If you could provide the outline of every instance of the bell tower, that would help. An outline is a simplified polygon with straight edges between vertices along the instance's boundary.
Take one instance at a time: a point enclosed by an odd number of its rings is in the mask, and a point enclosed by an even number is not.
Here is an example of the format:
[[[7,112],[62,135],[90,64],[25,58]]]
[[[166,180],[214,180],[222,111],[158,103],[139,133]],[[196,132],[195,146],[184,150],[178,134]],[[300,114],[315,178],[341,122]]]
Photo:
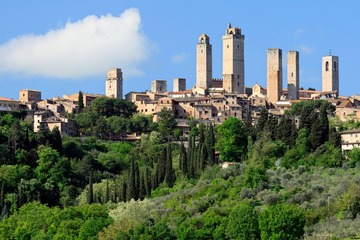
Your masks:
[[[232,27],[230,22],[223,37],[222,36],[223,42],[223,87],[226,92],[242,94],[244,93],[245,80],[244,77],[244,42],[245,36],[241,34],[241,29],[236,27]]]
[[[199,38],[199,41],[196,48],[196,86],[197,88],[201,88],[205,90],[211,87],[212,77],[212,46],[210,43],[210,39],[206,34],[202,34]]]
[[[114,98],[118,98],[122,99],[123,91],[123,81],[122,72],[120,68],[112,68],[114,69],[109,69],[107,73],[106,86],[106,96],[109,97]]]
[[[339,96],[339,58],[336,56],[332,56],[331,54],[328,56],[324,56],[322,59],[322,91],[336,91],[336,96]]]

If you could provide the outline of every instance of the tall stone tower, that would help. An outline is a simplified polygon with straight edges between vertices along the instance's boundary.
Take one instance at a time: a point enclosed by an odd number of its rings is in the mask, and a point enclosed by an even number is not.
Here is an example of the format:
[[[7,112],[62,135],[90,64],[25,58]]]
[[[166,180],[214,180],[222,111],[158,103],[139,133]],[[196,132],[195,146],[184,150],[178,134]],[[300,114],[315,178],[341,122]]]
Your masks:
[[[283,88],[282,83],[283,79],[282,78],[282,50],[277,48],[272,48],[274,49],[268,49],[267,54],[267,95],[268,101],[272,106],[272,107],[276,106],[276,102],[279,100],[282,89]]]
[[[112,68],[114,69],[109,69],[107,73],[106,86],[106,96],[109,97],[114,98],[118,98],[122,99],[123,93],[123,81],[122,72],[120,68]]]
[[[244,70],[244,35],[241,34],[241,29],[236,27],[233,28],[229,22],[229,24],[225,34],[222,39],[223,39],[223,87],[225,91],[235,93],[244,94]]]
[[[174,78],[173,83],[173,90],[174,92],[178,92],[185,91],[186,89],[186,79],[184,78]]]
[[[288,52],[287,61],[287,67],[288,71],[287,75],[288,81],[288,99],[299,99],[299,52],[295,51],[290,51]]]
[[[339,58],[336,56],[328,55],[330,56],[324,56],[322,59],[322,91],[337,91],[336,96],[339,96]]]
[[[167,84],[166,80],[153,80],[152,83],[151,88],[151,92],[156,93],[163,93],[167,92]]]
[[[212,77],[212,46],[210,43],[210,39],[206,34],[202,34],[199,38],[199,41],[197,45],[196,52],[196,87],[199,88],[205,89],[205,90],[211,87]]]

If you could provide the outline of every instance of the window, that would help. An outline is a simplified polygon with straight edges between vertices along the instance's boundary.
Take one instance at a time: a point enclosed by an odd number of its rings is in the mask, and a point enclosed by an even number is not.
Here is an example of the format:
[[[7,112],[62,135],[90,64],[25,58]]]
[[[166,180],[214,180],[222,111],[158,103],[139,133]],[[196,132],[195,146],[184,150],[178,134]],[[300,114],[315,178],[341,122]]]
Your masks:
[[[227,48],[229,48],[229,45],[227,45]]]
[[[334,64],[334,70],[336,73],[337,69],[337,62],[335,60],[333,64]]]
[[[239,45],[237,45],[237,48],[239,48]]]
[[[325,66],[325,71],[328,71],[329,69],[329,63],[330,62],[326,61]]]

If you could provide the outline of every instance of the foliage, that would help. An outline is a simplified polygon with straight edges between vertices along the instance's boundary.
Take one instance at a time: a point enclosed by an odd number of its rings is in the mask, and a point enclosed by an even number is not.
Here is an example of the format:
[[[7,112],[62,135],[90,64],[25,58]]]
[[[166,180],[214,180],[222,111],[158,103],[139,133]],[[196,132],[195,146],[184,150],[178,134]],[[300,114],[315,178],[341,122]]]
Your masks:
[[[220,151],[220,157],[222,161],[238,162],[242,160],[246,157],[247,145],[247,136],[245,135],[245,131],[243,127],[243,123],[239,119],[231,117],[224,121],[221,125],[217,126],[217,141],[214,148]]]
[[[277,239],[279,240],[286,239],[299,239],[303,236],[304,232],[305,220],[305,215],[301,209],[293,205],[282,204],[278,204],[269,207],[262,212],[259,217],[259,226],[261,233],[261,239],[268,239],[273,240]]]

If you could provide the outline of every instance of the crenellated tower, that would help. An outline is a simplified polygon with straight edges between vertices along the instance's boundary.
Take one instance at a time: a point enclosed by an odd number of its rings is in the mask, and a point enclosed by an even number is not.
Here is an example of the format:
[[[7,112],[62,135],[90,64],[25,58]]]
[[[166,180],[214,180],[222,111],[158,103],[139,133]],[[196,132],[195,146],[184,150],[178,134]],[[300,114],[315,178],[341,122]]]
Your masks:
[[[229,24],[225,34],[222,39],[223,39],[223,87],[226,92],[243,94],[244,92],[245,77],[244,72],[245,71],[244,64],[244,35],[241,34],[241,29],[236,27],[232,27],[230,23]]]

